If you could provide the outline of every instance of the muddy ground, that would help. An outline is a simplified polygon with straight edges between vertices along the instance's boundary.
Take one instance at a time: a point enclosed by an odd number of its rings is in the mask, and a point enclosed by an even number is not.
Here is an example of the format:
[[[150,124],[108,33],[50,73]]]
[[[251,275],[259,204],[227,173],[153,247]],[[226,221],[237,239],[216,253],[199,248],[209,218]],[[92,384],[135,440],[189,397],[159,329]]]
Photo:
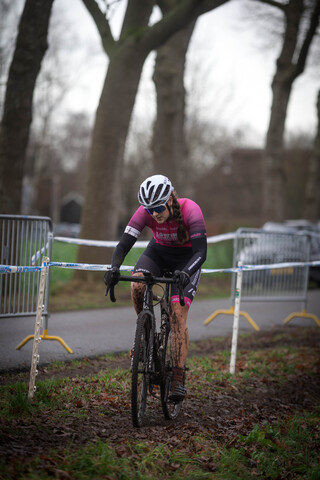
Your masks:
[[[302,365],[291,374],[286,376],[280,384],[271,378],[261,378],[253,377],[246,380],[245,385],[238,383],[212,381],[207,383],[202,399],[190,388],[179,418],[173,422],[164,419],[158,399],[154,401],[152,408],[147,411],[147,425],[140,429],[133,428],[131,423],[129,394],[119,397],[105,395],[104,402],[74,403],[69,405],[69,414],[63,418],[46,411],[32,418],[16,418],[10,421],[2,419],[0,425],[0,456],[11,462],[17,457],[25,458],[40,454],[45,462],[51,461],[46,456],[51,448],[62,450],[70,444],[74,448],[99,439],[106,440],[116,448],[119,456],[126,455],[128,439],[146,441],[157,443],[163,442],[174,447],[182,442],[192,442],[195,435],[200,434],[222,441],[224,445],[232,445],[239,434],[247,435],[254,425],[275,421],[280,418],[288,418],[296,412],[310,410],[320,403],[320,372],[318,359],[317,372],[311,372]],[[238,352],[265,349],[279,345],[307,347],[320,354],[320,331],[318,327],[305,329],[291,326],[266,332],[258,332],[239,339]],[[58,371],[52,371],[49,367],[41,369],[37,380],[53,377],[70,377],[75,384],[80,384],[81,377],[93,375],[104,369],[129,368],[129,356],[125,357],[117,355],[112,358],[104,359],[88,359],[85,365],[81,368],[66,364]],[[192,343],[189,355],[211,355],[220,350],[230,349],[231,339],[210,340]],[[9,377],[5,374],[0,377],[0,384],[11,383],[15,381],[28,381],[29,372],[16,372]],[[79,421],[77,412],[84,408],[88,417]],[[198,448],[195,441],[194,448]]]

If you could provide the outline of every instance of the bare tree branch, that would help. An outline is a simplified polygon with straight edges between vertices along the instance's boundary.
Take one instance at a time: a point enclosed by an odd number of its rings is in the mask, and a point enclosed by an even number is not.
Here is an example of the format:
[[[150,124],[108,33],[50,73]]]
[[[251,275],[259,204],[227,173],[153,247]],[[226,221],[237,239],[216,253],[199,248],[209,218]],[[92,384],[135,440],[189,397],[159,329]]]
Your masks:
[[[284,11],[286,7],[286,5],[277,1],[273,0],[253,0],[256,1],[259,3],[263,3],[268,5],[274,7],[278,8]]]
[[[319,22],[320,10],[320,0],[317,0],[313,11],[311,16],[310,23],[308,30],[306,33],[304,41],[301,48],[294,72],[294,78],[300,75],[304,70],[305,65],[311,43],[316,33]]]
[[[102,12],[97,4],[95,0],[82,0],[87,9],[91,15],[96,25],[100,35],[102,42],[103,48],[109,57],[112,52],[113,48],[115,45],[115,41],[113,37],[112,32],[108,20]]]
[[[198,18],[202,14],[214,9],[228,2],[230,0],[186,0],[177,6],[169,11],[162,19],[151,27],[150,26],[144,35],[143,40],[148,47],[152,46],[151,50],[156,49],[170,37],[174,33],[186,26],[186,24]]]
[[[128,0],[127,6],[122,26],[120,37],[120,42],[126,41],[129,37],[129,42],[133,39],[139,40],[144,34],[147,28],[148,22],[153,8],[156,0]]]

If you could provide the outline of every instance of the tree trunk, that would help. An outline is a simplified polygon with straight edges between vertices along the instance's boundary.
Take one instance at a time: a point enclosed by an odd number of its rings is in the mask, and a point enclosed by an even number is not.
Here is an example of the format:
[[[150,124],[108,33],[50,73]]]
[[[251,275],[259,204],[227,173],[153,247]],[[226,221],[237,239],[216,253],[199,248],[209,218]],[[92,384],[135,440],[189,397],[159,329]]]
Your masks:
[[[81,222],[82,226],[80,238],[100,240],[111,240],[116,238],[118,217],[121,179],[125,144],[140,77],[146,54],[141,53],[132,47],[111,59],[97,110],[88,165],[85,199]],[[78,255],[79,261],[89,263],[105,263],[111,259],[111,249],[102,252],[100,248],[81,246]]]
[[[320,12],[320,0],[314,0],[309,15],[309,25],[305,31],[300,32],[300,26],[303,16],[308,10],[303,0],[290,0],[285,4],[260,0],[266,3],[281,8],[285,15],[285,29],[282,50],[276,64],[276,72],[272,84],[273,95],[270,120],[265,144],[263,205],[262,212],[264,221],[269,220],[281,221],[285,218],[284,197],[285,178],[283,160],[283,143],[286,115],[293,84],[295,80],[304,70],[309,50],[313,39],[317,32]]]
[[[284,219],[284,200],[285,178],[283,159],[283,142],[286,114],[291,90],[291,86],[286,85],[281,76],[281,72],[278,71],[275,76],[272,87],[273,93],[273,97],[270,120],[267,135],[265,150],[264,167],[264,194],[263,201],[264,213],[264,218],[276,221],[280,221]]]
[[[280,221],[284,219],[284,194],[285,178],[283,160],[283,146],[285,123],[290,96],[293,82],[295,78],[292,74],[293,65],[292,62],[298,39],[300,21],[303,11],[303,0],[290,0],[284,11],[285,15],[285,28],[284,39],[281,53],[277,61],[276,70],[272,84],[272,91],[273,95],[272,100],[271,113],[265,146],[264,173],[263,210],[264,220],[269,220]]]
[[[185,176],[187,171],[187,161],[188,151],[186,143],[184,127],[185,115],[185,91],[184,84],[185,62],[188,46],[195,26],[195,22],[193,22],[173,36],[161,47],[157,51],[156,63],[153,78],[155,84],[157,96],[157,116],[154,126],[152,146],[154,158],[155,172],[164,174],[170,178],[176,190],[182,192],[186,182]]]
[[[318,93],[317,104],[317,115],[318,123],[317,130],[314,143],[314,148],[313,155],[310,160],[309,170],[307,182],[306,186],[305,213],[306,218],[312,221],[317,221],[320,213],[319,208],[319,202],[320,194],[319,196],[320,173],[320,89]]]
[[[15,50],[8,77],[3,117],[1,122],[0,141],[0,197],[1,213],[14,214],[20,214],[21,203],[22,185],[26,152],[29,136],[29,132],[32,119],[32,103],[35,84],[47,46],[47,36],[53,0],[26,0],[19,27]]]

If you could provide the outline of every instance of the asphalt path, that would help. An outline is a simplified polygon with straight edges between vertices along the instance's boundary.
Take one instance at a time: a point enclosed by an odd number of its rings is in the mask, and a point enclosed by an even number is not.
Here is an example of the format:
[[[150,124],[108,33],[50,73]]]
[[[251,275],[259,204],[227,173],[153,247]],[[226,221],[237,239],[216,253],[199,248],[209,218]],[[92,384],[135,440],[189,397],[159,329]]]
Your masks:
[[[135,314],[132,307],[116,307],[104,309],[51,314],[48,323],[48,335],[59,337],[74,351],[71,355],[57,340],[44,340],[39,343],[40,366],[57,361],[69,361],[73,359],[98,356],[107,353],[127,351],[132,347],[135,328]],[[33,344],[33,340],[28,341],[20,350],[16,350],[16,346],[29,335],[33,335],[35,328],[35,316],[30,317],[0,318],[0,371],[30,369]],[[188,320],[189,333],[191,342],[208,338],[232,336],[233,315],[220,314],[205,327],[204,322],[214,311],[222,309],[229,309],[232,305],[230,299],[217,299],[213,300],[195,300],[190,309]],[[283,326],[284,319],[293,312],[301,312],[303,305],[299,302],[241,302],[241,310],[248,313],[261,330],[270,330],[276,326]],[[315,315],[320,319],[320,290],[312,290],[308,292],[307,313]],[[287,324],[287,328],[298,325],[319,328],[313,319],[296,317]],[[240,316],[239,327],[239,332],[254,332],[252,327],[244,316]]]

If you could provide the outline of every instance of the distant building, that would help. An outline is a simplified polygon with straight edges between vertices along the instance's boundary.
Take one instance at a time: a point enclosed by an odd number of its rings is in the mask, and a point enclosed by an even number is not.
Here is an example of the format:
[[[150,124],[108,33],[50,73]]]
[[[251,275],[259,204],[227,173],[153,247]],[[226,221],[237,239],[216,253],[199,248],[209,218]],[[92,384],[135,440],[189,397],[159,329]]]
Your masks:
[[[201,205],[210,235],[222,230],[227,231],[238,226],[259,227],[268,219],[264,219],[262,215],[263,165],[263,150],[250,148],[235,149],[202,176],[195,186],[195,200]],[[285,183],[285,218],[303,218],[304,214],[305,194],[305,188],[308,175],[309,161],[312,154],[311,150],[296,149],[284,151]]]
[[[83,197],[76,192],[71,192],[64,196],[61,202],[60,213],[60,222],[69,223],[75,223],[79,224],[81,222],[81,218],[83,202]]]

